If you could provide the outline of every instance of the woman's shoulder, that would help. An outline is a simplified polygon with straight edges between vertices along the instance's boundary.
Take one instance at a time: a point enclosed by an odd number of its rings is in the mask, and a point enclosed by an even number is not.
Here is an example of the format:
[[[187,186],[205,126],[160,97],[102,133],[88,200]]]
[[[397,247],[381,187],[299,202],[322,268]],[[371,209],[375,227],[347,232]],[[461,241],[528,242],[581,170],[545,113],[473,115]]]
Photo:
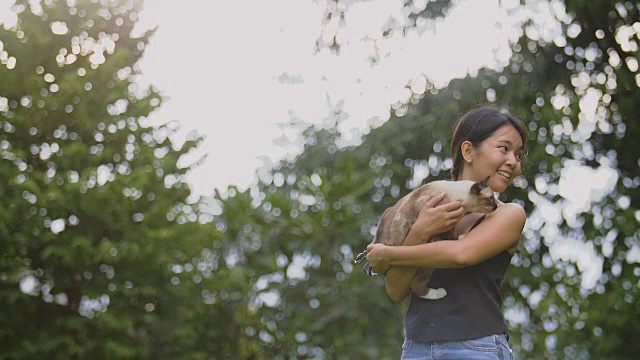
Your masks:
[[[511,255],[515,254],[526,219],[526,214],[523,207],[515,203],[502,203],[492,212],[487,214],[485,221],[487,224],[484,228],[487,232],[499,237],[504,237],[509,243],[509,247],[505,250]]]
[[[526,221],[526,213],[523,207],[518,204],[514,203],[499,203],[497,209],[487,215],[487,220],[494,218],[522,224]]]

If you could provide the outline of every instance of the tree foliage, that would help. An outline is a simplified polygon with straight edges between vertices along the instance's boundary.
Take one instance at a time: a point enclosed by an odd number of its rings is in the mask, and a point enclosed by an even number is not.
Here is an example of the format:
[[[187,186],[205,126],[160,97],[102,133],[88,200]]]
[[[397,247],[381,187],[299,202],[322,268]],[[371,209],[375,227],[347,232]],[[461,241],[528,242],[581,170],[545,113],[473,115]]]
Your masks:
[[[531,216],[504,290],[505,308],[512,330],[512,342],[518,358],[634,358],[640,351],[628,342],[637,327],[633,320],[639,309],[635,301],[638,290],[638,247],[637,216],[638,158],[629,148],[637,126],[633,119],[638,93],[636,31],[633,26],[638,23],[638,7],[632,3],[568,2],[565,13],[561,3],[555,1],[560,10],[553,13],[561,28],[560,33],[548,35],[533,19],[523,25],[523,34],[513,46],[511,61],[499,70],[480,70],[475,76],[452,81],[442,90],[429,85],[427,94],[413,94],[419,99],[380,127],[371,131],[357,147],[340,149],[337,130],[308,130],[306,150],[293,162],[280,164],[259,186],[259,204],[271,211],[270,193],[280,193],[298,203],[294,213],[309,212],[325,227],[321,233],[309,232],[313,244],[304,245],[310,256],[317,253],[321,264],[329,263],[341,279],[341,262],[363,248],[370,239],[377,217],[384,209],[422,181],[448,177],[448,150],[452,123],[461,113],[478,104],[492,103],[525,118],[530,130],[529,164],[512,189],[502,195],[504,199],[521,203]],[[323,348],[324,356],[339,358],[343,354],[389,358],[397,357],[402,336],[402,306],[391,306],[388,311],[366,304],[369,330],[394,329],[378,339],[376,347],[359,350],[359,344],[369,339],[368,331],[351,327],[347,334],[358,333],[359,342],[337,350],[346,335],[337,329],[331,341],[323,343],[336,324],[325,330],[323,336],[310,336],[306,346]],[[611,175],[614,187],[595,183],[586,208],[580,208],[567,198],[565,177],[574,167]],[[357,272],[347,276],[352,294],[365,285],[368,295],[357,300],[389,305],[380,282],[372,281]],[[351,226],[361,231],[344,238],[333,230],[342,223],[345,206],[358,215]],[[357,314],[363,307],[347,302],[317,303],[307,292],[311,307],[318,306],[330,314],[345,305]],[[308,271],[308,283],[318,283],[323,277]],[[562,246],[576,246],[573,255],[560,252]],[[288,304],[291,298],[279,291],[281,303]],[[354,176],[355,168],[358,185],[349,193]],[[295,254],[282,263],[292,267]],[[286,278],[273,285],[279,288],[290,281]],[[278,206],[278,215],[292,213]],[[399,27],[395,31],[407,31],[406,27]]]
[[[523,173],[501,199],[521,203],[530,217],[502,291],[517,359],[634,359],[640,352],[636,343],[640,268],[638,155],[631,149],[640,129],[634,117],[640,99],[638,67],[639,9],[633,2],[525,1],[521,7],[549,6],[560,31],[549,35],[532,16],[512,48],[512,58],[498,69],[485,69],[439,88],[430,83],[382,125],[369,131],[358,146],[340,147],[339,122],[347,115],[335,109],[336,127],[306,129],[304,151],[294,159],[257,172],[258,184],[248,189],[229,188],[190,204],[184,177],[190,168],[177,166],[179,159],[197,146],[200,139],[192,139],[179,147],[172,142],[176,124],[152,124],[146,119],[163,102],[160,90],[137,88],[137,64],[154,31],[136,37],[131,33],[142,4],[136,1],[16,2],[19,19],[17,29],[0,29],[0,149],[2,153],[0,206],[0,307],[0,358],[69,357],[81,358],[338,359],[399,357],[405,304],[391,303],[380,278],[369,278],[353,265],[354,256],[370,242],[381,211],[424,181],[449,177],[449,150],[452,122],[470,107],[491,103],[524,118],[530,130],[527,163]],[[431,1],[421,10],[406,0],[405,21],[392,21],[381,31],[386,38],[410,32],[419,18],[446,17],[451,1]],[[575,168],[588,175],[605,174],[613,186],[595,184],[585,208],[567,196],[566,178]],[[339,37],[321,36],[315,46],[340,51]],[[561,245],[577,247],[574,252],[562,252]]]
[[[156,89],[138,89],[135,83],[136,65],[153,31],[132,37],[133,19],[141,9],[141,3],[130,1],[101,3],[85,1],[76,6],[60,1],[31,2],[19,1],[14,5],[20,19],[16,29],[0,29],[0,44],[4,55],[0,69],[0,107],[2,162],[0,173],[2,178],[0,236],[3,251],[0,260],[0,305],[3,309],[0,319],[0,357],[13,359],[43,357],[80,358],[167,358],[188,347],[195,337],[192,330],[181,326],[182,321],[199,317],[189,306],[195,303],[202,308],[202,300],[185,286],[179,289],[175,284],[191,279],[185,274],[177,274],[175,268],[188,269],[186,264],[210,242],[211,235],[204,238],[205,228],[178,224],[193,215],[185,201],[190,192],[183,179],[188,168],[178,167],[178,159],[196,146],[200,139],[191,139],[178,149],[171,142],[176,124],[150,125],[146,117],[161,104],[162,96]]]

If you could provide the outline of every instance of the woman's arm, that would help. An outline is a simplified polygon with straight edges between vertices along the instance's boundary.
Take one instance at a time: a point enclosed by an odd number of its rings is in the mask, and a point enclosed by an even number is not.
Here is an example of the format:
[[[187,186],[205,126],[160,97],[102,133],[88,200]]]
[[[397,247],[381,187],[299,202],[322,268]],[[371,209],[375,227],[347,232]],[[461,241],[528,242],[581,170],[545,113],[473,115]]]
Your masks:
[[[517,204],[505,204],[500,206],[493,212],[488,214],[484,221],[460,240],[446,240],[412,246],[402,246],[392,247],[379,244],[368,245],[367,259],[375,272],[384,272],[387,268],[400,267],[457,268],[471,266],[488,259],[502,252],[516,247],[519,241],[526,218],[525,210]]]
[[[415,277],[418,267],[414,266],[390,266],[385,273],[385,284],[388,295],[394,302],[400,302],[410,294],[410,285]],[[401,247],[423,244],[423,240],[413,232],[410,231]]]
[[[416,221],[410,230],[402,245],[404,247],[422,244],[434,235],[442,233],[452,228],[464,214],[464,210],[458,201],[437,206],[444,198],[444,193],[434,197],[425,203]],[[409,295],[409,287],[416,274],[417,267],[397,266],[393,266],[385,270],[385,283],[388,295],[394,301],[399,302]]]

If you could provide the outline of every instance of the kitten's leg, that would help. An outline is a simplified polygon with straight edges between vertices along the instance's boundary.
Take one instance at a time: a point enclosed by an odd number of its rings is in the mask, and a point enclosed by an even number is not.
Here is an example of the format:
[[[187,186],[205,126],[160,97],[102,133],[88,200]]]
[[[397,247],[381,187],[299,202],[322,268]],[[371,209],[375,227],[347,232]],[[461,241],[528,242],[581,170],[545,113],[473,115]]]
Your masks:
[[[424,299],[431,300],[435,300],[443,298],[448,294],[444,288],[434,289],[427,287],[428,282],[431,276],[433,269],[419,269],[417,274],[411,284],[411,289],[414,294]]]

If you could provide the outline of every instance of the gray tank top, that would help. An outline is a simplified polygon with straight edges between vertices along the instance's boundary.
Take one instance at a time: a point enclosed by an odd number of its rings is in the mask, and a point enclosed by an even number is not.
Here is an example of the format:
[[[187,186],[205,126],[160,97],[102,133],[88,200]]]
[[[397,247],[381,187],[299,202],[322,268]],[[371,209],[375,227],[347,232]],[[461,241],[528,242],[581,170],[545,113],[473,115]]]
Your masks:
[[[435,269],[429,283],[429,288],[446,288],[447,294],[444,298],[436,300],[426,300],[411,294],[411,298],[405,319],[406,338],[420,342],[475,339],[493,334],[507,333],[508,328],[501,309],[502,303],[500,292],[500,286],[512,257],[507,251],[503,252],[481,263],[466,268],[446,269]],[[474,227],[485,218],[481,217]]]

